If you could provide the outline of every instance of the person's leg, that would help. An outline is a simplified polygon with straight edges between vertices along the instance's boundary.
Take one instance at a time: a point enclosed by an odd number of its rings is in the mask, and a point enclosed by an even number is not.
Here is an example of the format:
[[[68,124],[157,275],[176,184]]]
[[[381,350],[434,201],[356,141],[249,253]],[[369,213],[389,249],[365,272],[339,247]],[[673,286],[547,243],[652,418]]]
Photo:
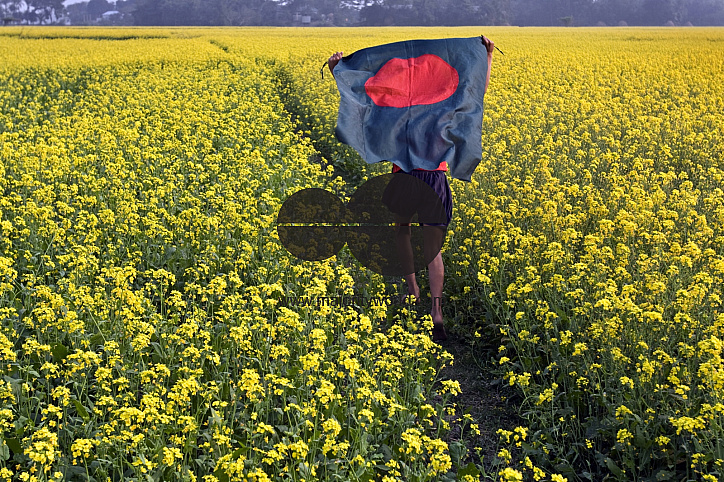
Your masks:
[[[413,250],[411,242],[411,227],[408,219],[398,215],[396,218],[396,241],[397,251],[405,274],[403,276],[407,284],[408,295],[415,296],[415,303],[420,297],[420,291],[416,281],[414,266]]]
[[[442,238],[445,234],[445,230],[438,226],[434,226],[424,225],[423,229],[426,254],[426,259],[433,259],[428,263],[428,267],[431,299],[432,302],[431,315],[434,326],[433,331],[433,340],[445,340],[447,336],[444,329],[442,312],[441,308],[443,291],[444,275],[444,266],[442,256],[440,249],[442,245]],[[436,250],[436,253],[428,250]]]
[[[432,301],[432,307],[431,314],[434,325],[443,325],[443,320],[441,308],[442,297],[444,276],[444,267],[441,252],[428,264],[430,284],[430,289]]]

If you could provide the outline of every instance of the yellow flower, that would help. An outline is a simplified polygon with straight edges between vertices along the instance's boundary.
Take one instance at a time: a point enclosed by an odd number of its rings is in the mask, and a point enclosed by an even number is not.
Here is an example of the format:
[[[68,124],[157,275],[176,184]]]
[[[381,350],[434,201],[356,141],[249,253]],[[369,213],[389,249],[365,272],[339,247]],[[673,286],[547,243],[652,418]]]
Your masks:
[[[622,376],[621,378],[620,376],[620,381],[623,386],[632,389],[634,386],[633,380],[627,376]]]
[[[74,459],[80,457],[85,459],[89,457],[94,447],[93,441],[89,439],[77,439],[71,444],[71,449]]]
[[[58,436],[55,432],[50,432],[47,427],[42,427],[34,433],[30,439],[25,439],[28,445],[24,452],[30,459],[44,466],[50,466],[60,454],[58,450]]]
[[[625,429],[620,429],[617,434],[617,442],[618,442],[622,444],[630,445],[630,441],[633,437],[633,435],[629,430]]]
[[[171,448],[163,447],[163,456],[162,463],[168,466],[173,466],[177,459],[183,459],[183,455],[179,448],[175,447]]]
[[[508,467],[501,470],[498,474],[501,482],[523,482],[523,474],[519,471],[512,468]]]

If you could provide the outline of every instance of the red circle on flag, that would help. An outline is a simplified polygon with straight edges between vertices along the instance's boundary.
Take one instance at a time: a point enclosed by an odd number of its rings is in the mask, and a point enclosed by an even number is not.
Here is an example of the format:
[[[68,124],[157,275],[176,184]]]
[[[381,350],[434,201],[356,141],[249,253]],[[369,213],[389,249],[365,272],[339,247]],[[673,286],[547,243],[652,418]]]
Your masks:
[[[384,64],[376,74],[365,82],[365,88],[366,92],[376,105],[383,107],[395,107],[400,108],[418,105],[427,105],[439,102],[448,98],[456,91],[459,81],[458,72],[449,64],[437,55],[425,54],[418,57],[405,59],[397,58],[391,59]]]

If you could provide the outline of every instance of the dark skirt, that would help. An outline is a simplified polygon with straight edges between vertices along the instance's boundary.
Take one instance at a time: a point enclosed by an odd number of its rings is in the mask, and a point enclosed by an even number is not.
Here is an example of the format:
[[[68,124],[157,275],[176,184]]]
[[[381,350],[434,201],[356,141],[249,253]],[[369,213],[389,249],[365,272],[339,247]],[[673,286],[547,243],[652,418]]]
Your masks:
[[[414,170],[408,173],[399,170],[388,185],[381,200],[395,213],[410,220],[417,212],[419,224],[427,224],[435,226],[448,226],[451,220],[453,204],[451,190],[446,176],[445,171]],[[421,189],[419,183],[403,176],[412,176],[430,186],[438,198],[431,196],[431,192],[427,189]]]

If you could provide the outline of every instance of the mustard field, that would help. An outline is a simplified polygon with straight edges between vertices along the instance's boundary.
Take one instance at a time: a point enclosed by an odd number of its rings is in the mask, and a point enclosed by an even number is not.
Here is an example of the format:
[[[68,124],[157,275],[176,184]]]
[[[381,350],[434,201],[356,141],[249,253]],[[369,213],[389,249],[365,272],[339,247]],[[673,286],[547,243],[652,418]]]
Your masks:
[[[475,481],[719,480],[724,477],[724,58],[724,30],[712,28],[378,28],[358,29],[72,28],[4,27],[0,33],[0,478],[10,481]],[[401,283],[366,270],[345,249],[321,263],[297,260],[280,245],[275,222],[283,201],[302,188],[325,188],[345,200],[363,180],[391,169],[389,165],[368,166],[333,137],[339,97],[332,76],[319,73],[330,54],[404,39],[479,36],[491,37],[506,55],[495,52],[483,123],[483,159],[470,184],[453,179],[454,215],[443,250],[446,272],[443,309],[449,331],[477,353],[490,354],[496,377],[518,394],[509,401],[522,424],[498,429],[493,461],[474,443],[480,421],[458,409],[456,399],[470,388],[440,375],[454,360],[444,347],[430,341],[432,320],[419,309],[396,303],[294,304],[288,300],[351,297],[377,301],[400,292]]]

